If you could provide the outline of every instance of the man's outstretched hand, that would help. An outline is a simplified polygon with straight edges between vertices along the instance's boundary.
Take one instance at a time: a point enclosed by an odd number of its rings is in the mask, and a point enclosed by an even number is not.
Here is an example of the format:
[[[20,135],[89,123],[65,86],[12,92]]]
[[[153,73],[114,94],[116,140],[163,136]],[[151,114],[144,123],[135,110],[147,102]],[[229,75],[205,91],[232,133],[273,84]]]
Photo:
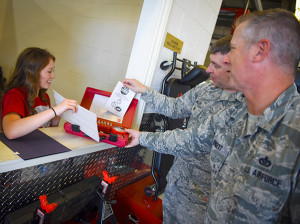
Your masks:
[[[124,147],[126,148],[133,147],[139,145],[139,139],[140,131],[135,130],[131,129],[125,129],[126,132],[129,133],[130,137],[129,138],[128,144]]]
[[[123,85],[136,93],[144,93],[146,90],[146,86],[145,86],[141,83],[135,79],[126,79],[122,81]]]

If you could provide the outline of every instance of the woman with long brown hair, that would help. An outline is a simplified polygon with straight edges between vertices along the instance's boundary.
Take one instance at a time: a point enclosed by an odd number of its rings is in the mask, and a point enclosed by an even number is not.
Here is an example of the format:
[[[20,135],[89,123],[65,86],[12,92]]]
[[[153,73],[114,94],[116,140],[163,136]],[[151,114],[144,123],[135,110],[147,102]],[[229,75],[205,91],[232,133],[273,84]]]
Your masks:
[[[35,47],[30,47],[21,52],[17,60],[15,68],[7,85],[1,104],[1,113],[2,127],[5,134],[8,139],[14,139],[25,135],[41,127],[58,126],[61,114],[68,110],[72,110],[73,114],[77,109],[77,102],[74,100],[66,99],[61,103],[51,108],[50,99],[46,91],[50,86],[52,81],[55,77],[54,73],[55,63],[55,57],[47,50]]]

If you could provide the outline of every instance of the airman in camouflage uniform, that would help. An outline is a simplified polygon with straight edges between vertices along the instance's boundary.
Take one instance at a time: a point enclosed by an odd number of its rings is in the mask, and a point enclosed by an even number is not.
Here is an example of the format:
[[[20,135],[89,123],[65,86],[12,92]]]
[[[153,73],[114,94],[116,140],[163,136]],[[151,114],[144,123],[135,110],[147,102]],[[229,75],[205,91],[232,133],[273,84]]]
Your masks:
[[[171,154],[175,156],[173,164],[167,176],[167,184],[163,199],[164,223],[202,223],[210,190],[211,171],[209,161],[209,153],[212,147],[213,132],[208,130],[207,124],[211,115],[231,107],[233,110],[241,104],[243,97],[241,93],[233,93],[217,88],[210,82],[206,82],[200,84],[179,98],[172,98],[168,97],[148,88],[142,96],[146,103],[156,111],[166,116],[178,119],[189,117],[188,128],[184,130],[178,129],[167,131],[163,133],[141,132],[139,139],[141,145],[159,152],[167,154]],[[203,139],[198,139],[202,132]]]
[[[134,91],[142,94],[142,99],[157,112],[166,116],[176,119],[189,118],[188,126],[186,130],[178,129],[161,133],[156,133],[142,132],[140,138],[135,135],[138,131],[130,130],[133,141],[127,146],[130,147],[140,144],[150,149],[160,152],[174,155],[175,159],[167,177],[168,182],[165,191],[163,201],[163,213],[164,223],[203,223],[206,206],[210,190],[210,180],[211,174],[209,160],[209,154],[211,150],[214,135],[213,128],[208,127],[211,116],[216,113],[229,107],[234,108],[241,104],[244,99],[240,93],[233,93],[214,87],[216,86],[227,89],[229,85],[230,63],[223,63],[223,58],[230,50],[230,45],[231,35],[214,42],[210,48],[210,64],[206,71],[211,75],[212,82],[208,82],[202,83],[197,86],[178,98],[173,98],[167,97],[149,88],[147,88],[136,80],[124,80],[123,84]],[[198,138],[201,134],[202,139]]]
[[[238,22],[231,43],[233,50],[223,59],[232,64],[232,75],[234,87],[244,93],[248,108],[239,108],[233,113],[225,111],[215,114],[211,120],[215,133],[211,155],[212,178],[211,193],[204,223],[300,223],[300,97],[293,82],[294,72],[299,60],[300,24],[292,13],[282,9],[275,9],[254,13],[242,17]],[[283,28],[282,34],[278,35],[278,30]],[[230,114],[229,119],[225,118]]]
[[[216,131],[211,154],[212,176],[212,181],[211,194],[205,223],[285,223],[282,219],[281,214],[285,206],[289,207],[294,223],[300,222],[300,188],[299,181],[300,159],[299,155],[300,143],[300,97],[294,85],[288,89],[270,106],[265,111],[262,116],[254,116],[248,113],[247,108],[242,107],[230,114],[229,119],[220,121],[220,117],[227,117],[221,114],[223,113],[215,115],[212,122],[216,125]]]

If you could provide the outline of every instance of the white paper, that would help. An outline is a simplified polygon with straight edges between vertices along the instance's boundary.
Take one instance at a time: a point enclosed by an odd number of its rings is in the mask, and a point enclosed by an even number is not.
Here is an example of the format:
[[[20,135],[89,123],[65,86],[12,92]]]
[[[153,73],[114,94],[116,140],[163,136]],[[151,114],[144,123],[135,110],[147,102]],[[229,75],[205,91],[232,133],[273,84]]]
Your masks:
[[[99,142],[99,136],[97,124],[97,115],[94,113],[78,105],[76,113],[72,113],[71,109],[67,111],[62,114],[61,117],[65,120],[73,124],[79,125],[81,131],[96,141]],[[62,102],[65,98],[59,94],[54,90],[53,91],[56,104],[57,105]]]
[[[97,94],[95,94],[91,105],[90,107],[90,111],[91,111],[97,115],[97,117],[111,121],[122,124],[123,119],[108,111],[104,108],[109,98],[108,97]]]
[[[135,94],[135,92],[124,86],[123,87],[123,83],[119,81],[116,86],[110,97],[107,102],[105,106],[106,109],[114,114],[115,114],[120,117],[123,118]]]

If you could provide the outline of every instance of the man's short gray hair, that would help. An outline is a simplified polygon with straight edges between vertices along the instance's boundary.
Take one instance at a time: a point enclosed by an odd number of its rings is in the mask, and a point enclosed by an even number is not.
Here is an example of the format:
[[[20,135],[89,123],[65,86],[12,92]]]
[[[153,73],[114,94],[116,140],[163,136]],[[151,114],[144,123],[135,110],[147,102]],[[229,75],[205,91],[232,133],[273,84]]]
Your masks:
[[[263,39],[268,39],[271,43],[271,48],[270,50],[272,58],[276,63],[289,70],[297,68],[300,58],[300,25],[299,21],[294,14],[284,9],[278,9],[273,9],[255,12],[239,17],[235,25],[237,26],[243,22],[247,22],[246,27],[242,30],[242,35],[248,47]]]

